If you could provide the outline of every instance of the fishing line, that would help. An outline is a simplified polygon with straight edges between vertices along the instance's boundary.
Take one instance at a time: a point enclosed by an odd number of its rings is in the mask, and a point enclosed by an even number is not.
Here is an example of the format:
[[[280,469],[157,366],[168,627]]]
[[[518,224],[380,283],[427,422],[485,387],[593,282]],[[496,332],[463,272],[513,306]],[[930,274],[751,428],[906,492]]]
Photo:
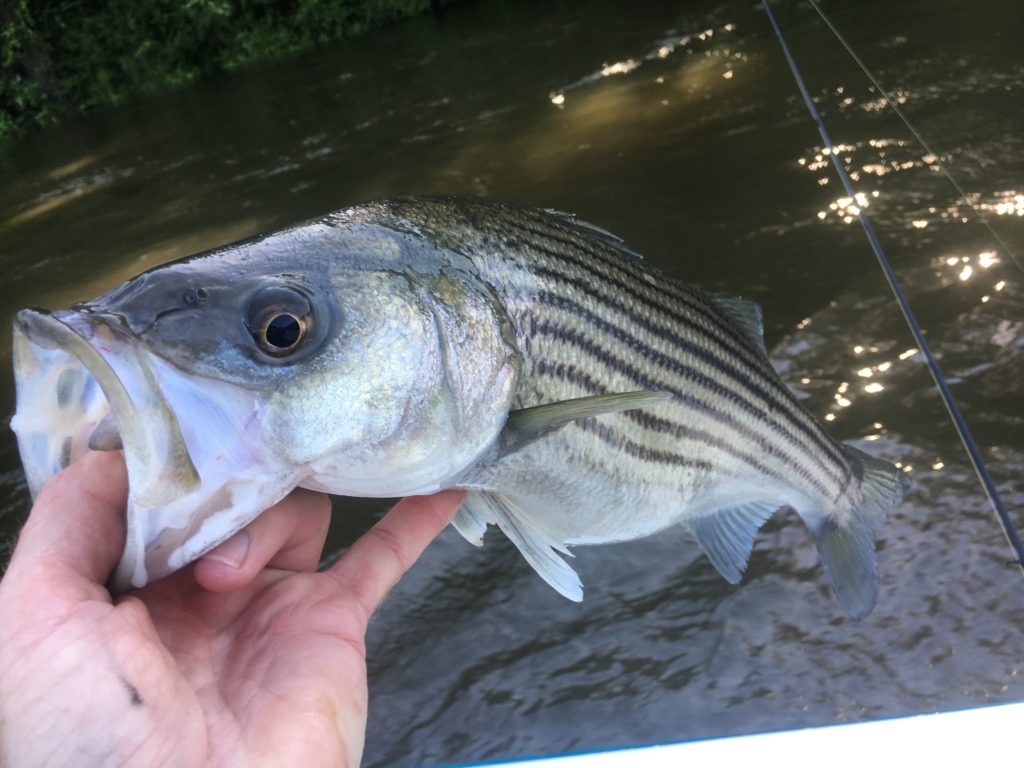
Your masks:
[[[867,215],[861,206],[858,215],[861,224],[918,347],[925,359],[930,373],[962,443],[970,458],[971,463],[997,515],[1008,543],[1016,555],[1015,563],[1024,575],[1024,547],[976,444],[949,388],[939,366],[924,337],[922,330],[896,277]],[[855,200],[856,192],[822,120],[787,44],[766,0],[760,0],[803,98],[847,194]]]
[[[887,91],[827,16],[815,0],[807,0],[874,86],[882,95],[889,106],[902,121],[909,131],[930,156],[935,158],[934,164],[955,189],[965,203],[971,207],[989,233],[996,241],[1003,251],[1023,273],[1024,266],[1010,247],[991,225],[989,218],[979,206],[971,201],[967,193],[944,164],[939,154],[934,151]]]

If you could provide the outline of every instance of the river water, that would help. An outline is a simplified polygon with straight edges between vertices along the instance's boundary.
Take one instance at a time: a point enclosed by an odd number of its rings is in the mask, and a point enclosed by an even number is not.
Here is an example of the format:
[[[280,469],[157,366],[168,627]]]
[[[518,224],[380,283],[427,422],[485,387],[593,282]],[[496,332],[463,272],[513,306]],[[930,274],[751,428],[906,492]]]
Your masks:
[[[1019,255],[1024,248],[1024,6],[1002,2],[826,2],[824,6],[969,193],[961,198],[807,6],[788,3],[779,18],[861,196],[851,201],[841,191],[762,12],[749,3],[505,2],[452,6],[443,25],[425,17],[301,59],[259,68],[67,124],[9,147],[0,167],[0,323],[22,306],[60,307],[98,293],[146,267],[362,200],[396,194],[474,193],[570,211],[618,234],[666,272],[717,291],[754,297],[764,306],[767,343],[780,370],[837,437],[902,464],[914,477],[913,489],[880,536],[880,601],[867,620],[850,622],[829,595],[809,536],[794,514],[781,514],[760,534],[744,583],[732,588],[679,532],[576,552],[587,599],[571,605],[542,583],[502,536],[492,533],[481,550],[447,530],[391,596],[369,634],[371,707],[366,766],[419,766],[816,725],[1024,699],[1024,584],[912,341],[854,216],[866,205],[1017,522],[1024,525],[1024,308],[1022,274],[982,224],[984,217]],[[29,505],[12,434],[0,434],[0,534],[14,533]],[[336,550],[380,514],[381,503],[338,501],[331,547]],[[0,380],[0,409],[8,421],[14,396],[9,375]],[[0,363],[10,371],[10,345],[3,340]]]

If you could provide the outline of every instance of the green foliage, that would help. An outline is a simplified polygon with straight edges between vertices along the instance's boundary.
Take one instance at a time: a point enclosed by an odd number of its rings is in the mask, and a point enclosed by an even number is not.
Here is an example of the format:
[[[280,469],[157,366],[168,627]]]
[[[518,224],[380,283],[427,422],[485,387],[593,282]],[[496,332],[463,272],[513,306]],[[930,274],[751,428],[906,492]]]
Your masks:
[[[0,13],[0,139],[98,107],[121,103],[138,95],[184,85],[208,74],[295,54],[345,38],[359,35],[374,27],[426,10],[430,0],[54,0],[30,5],[29,0],[6,0]]]
[[[26,125],[46,123],[52,119],[43,88],[37,65],[38,37],[31,24],[26,0],[15,0],[0,12],[0,97],[0,138],[21,130]]]

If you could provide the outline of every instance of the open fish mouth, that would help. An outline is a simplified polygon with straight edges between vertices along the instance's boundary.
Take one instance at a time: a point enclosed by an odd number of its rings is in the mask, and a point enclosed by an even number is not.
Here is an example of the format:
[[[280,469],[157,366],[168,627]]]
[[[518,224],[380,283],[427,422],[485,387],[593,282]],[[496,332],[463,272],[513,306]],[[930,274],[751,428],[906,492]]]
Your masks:
[[[195,560],[232,535],[296,486],[296,473],[274,461],[260,441],[259,396],[239,386],[187,374],[151,351],[113,315],[71,310],[53,313],[22,309],[14,323],[14,353],[17,408],[12,423],[33,498],[48,479],[89,450],[123,446],[129,479],[125,550],[110,582],[114,591],[145,585]]]

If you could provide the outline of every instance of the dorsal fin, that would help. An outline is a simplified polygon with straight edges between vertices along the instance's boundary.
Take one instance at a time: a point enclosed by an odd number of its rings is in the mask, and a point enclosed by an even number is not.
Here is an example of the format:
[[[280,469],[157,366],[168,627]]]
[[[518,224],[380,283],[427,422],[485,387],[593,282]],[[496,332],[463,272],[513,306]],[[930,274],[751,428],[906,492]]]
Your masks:
[[[749,558],[757,532],[764,523],[781,505],[776,502],[757,501],[745,503],[721,509],[691,521],[692,528],[702,549],[720,574],[732,584],[737,584],[741,579]]]
[[[736,297],[717,295],[711,295],[711,299],[758,350],[767,356],[767,351],[764,339],[763,316],[760,305],[753,300]]]
[[[579,218],[574,214],[554,209],[543,209],[546,213],[568,224],[592,235],[596,235],[608,244],[636,261],[643,261],[643,257],[628,247],[623,239],[605,229]]]

